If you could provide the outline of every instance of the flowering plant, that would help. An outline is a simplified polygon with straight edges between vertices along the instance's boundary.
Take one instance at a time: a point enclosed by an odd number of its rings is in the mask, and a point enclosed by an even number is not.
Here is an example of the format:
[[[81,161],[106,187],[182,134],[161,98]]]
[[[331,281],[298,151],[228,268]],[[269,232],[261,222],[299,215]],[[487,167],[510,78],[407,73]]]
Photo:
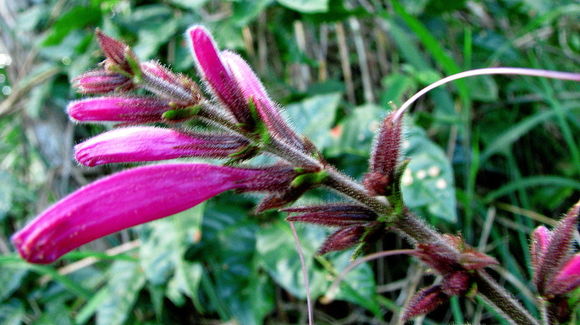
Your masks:
[[[113,163],[156,161],[186,157],[225,159],[224,165],[193,163],[158,164],[133,168],[102,179],[76,191],[49,208],[11,238],[22,257],[32,263],[52,263],[66,253],[90,241],[121,230],[183,211],[228,190],[263,193],[264,197],[255,212],[278,209],[289,213],[288,221],[310,223],[336,228],[319,249],[319,255],[355,247],[354,257],[368,253],[376,242],[388,231],[397,231],[409,239],[415,249],[385,252],[372,257],[405,254],[415,256],[442,276],[442,282],[421,290],[412,298],[402,314],[403,321],[429,312],[453,296],[482,297],[511,322],[519,324],[538,324],[537,320],[486,273],[485,268],[498,263],[496,259],[468,246],[461,236],[438,233],[407,208],[400,186],[408,162],[400,156],[404,114],[414,101],[433,88],[460,78],[489,74],[517,74],[580,81],[580,74],[517,68],[492,68],[468,71],[447,77],[423,89],[384,118],[376,137],[368,170],[361,185],[341,173],[326,160],[310,140],[297,134],[285,120],[279,108],[270,98],[261,82],[246,62],[235,53],[218,49],[211,35],[203,26],[193,26],[186,33],[203,87],[184,75],[174,73],[156,61],[140,62],[129,46],[98,31],[97,38],[106,58],[99,69],[82,74],[73,83],[81,93],[103,95],[72,102],[68,108],[69,117],[79,122],[116,122],[118,127],[75,146],[75,156],[79,163],[90,166]],[[531,253],[533,257],[534,279],[546,323],[556,323],[566,320],[574,306],[569,305],[566,295],[580,285],[580,256],[571,252],[571,243],[579,212],[580,204],[576,204],[553,231],[543,227],[537,228],[532,235]],[[319,187],[329,188],[343,195],[348,201],[337,203],[286,208],[308,191]],[[262,154],[278,158],[276,163],[266,166],[251,166],[252,158]],[[188,126],[192,120],[204,124],[204,131],[193,130]],[[134,90],[144,89],[149,95],[136,95]],[[313,323],[312,311],[308,322]]]

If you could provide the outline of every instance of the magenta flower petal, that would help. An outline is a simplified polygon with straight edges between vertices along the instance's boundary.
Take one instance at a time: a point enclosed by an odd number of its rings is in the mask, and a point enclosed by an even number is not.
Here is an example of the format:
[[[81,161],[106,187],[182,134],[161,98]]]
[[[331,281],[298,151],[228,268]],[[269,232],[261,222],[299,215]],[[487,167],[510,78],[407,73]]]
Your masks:
[[[552,235],[550,230],[549,230],[544,226],[538,226],[533,232],[531,236],[532,240],[530,248],[530,251],[532,259],[531,263],[534,270],[534,282],[536,282],[536,286],[538,281],[537,276],[538,272],[537,271],[540,267],[542,263],[543,257],[546,251],[550,241]]]
[[[140,122],[138,123],[161,121],[163,113],[172,109],[168,101],[144,97],[100,97],[96,98],[92,98],[71,102],[68,107],[67,111],[70,117],[78,121],[100,121],[123,122]]]
[[[224,51],[219,55],[235,79],[241,90],[246,101],[253,100],[257,111],[261,119],[272,133],[290,144],[300,148],[304,146],[300,138],[289,126],[280,113],[274,102],[270,99],[261,82],[246,61],[238,55],[229,51]]]
[[[23,258],[30,262],[44,264],[53,262],[64,254],[84,244],[96,239],[130,227],[171,215],[190,208],[218,194],[231,189],[244,187],[243,179],[259,177],[268,170],[234,168],[200,164],[168,164],[140,167],[124,171],[105,178],[84,187],[69,195],[49,208],[12,237],[12,241]]]
[[[113,163],[165,160],[183,157],[202,157],[225,158],[241,149],[249,143],[239,136],[231,135],[190,133],[180,132],[172,129],[144,126],[146,127],[131,127],[115,129],[92,138],[75,146],[75,157],[82,165],[91,166]]]
[[[210,33],[203,26],[194,26],[188,29],[187,33],[193,55],[199,72],[203,77],[209,87],[212,91],[229,109],[239,122],[244,123],[250,122],[250,115],[247,107],[247,103],[244,98],[238,85],[220,57],[219,51]]]
[[[580,252],[571,258],[561,269],[555,277],[547,290],[549,294],[559,295],[563,294],[575,289],[576,287],[580,286]]]

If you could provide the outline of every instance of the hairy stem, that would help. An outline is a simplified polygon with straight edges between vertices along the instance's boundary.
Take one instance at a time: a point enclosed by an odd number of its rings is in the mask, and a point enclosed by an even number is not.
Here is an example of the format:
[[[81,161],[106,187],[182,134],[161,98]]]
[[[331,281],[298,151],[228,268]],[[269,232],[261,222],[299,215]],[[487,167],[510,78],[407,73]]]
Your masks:
[[[332,167],[314,158],[308,153],[294,147],[281,140],[272,137],[268,144],[264,145],[264,150],[298,166],[317,167],[326,169],[328,176],[324,183],[328,187],[365,205],[380,215],[388,214],[393,210],[387,199],[371,196],[361,185]],[[484,271],[480,271],[475,274],[475,280],[478,285],[478,293],[493,306],[513,324],[529,325],[538,323],[521,304],[502,288]],[[443,239],[442,235],[429,226],[418,217],[406,210],[393,225],[413,244],[422,243],[438,243],[453,248]],[[200,116],[237,133],[245,133],[233,121],[223,114],[219,108],[204,101],[200,112]],[[144,74],[143,88],[158,93],[163,91],[185,102],[190,101],[194,96],[190,93],[165,87],[162,80]],[[466,75],[459,74],[447,78],[426,88],[405,103],[398,111],[401,116],[414,100],[431,89],[446,82],[467,76],[483,74],[485,72],[476,70]],[[528,68],[522,73],[522,69],[495,68],[487,70],[485,74],[496,73],[510,74],[514,73],[552,77],[544,70],[530,72]],[[567,74],[562,77],[577,78],[573,73],[571,77]],[[248,133],[248,138],[253,138]]]

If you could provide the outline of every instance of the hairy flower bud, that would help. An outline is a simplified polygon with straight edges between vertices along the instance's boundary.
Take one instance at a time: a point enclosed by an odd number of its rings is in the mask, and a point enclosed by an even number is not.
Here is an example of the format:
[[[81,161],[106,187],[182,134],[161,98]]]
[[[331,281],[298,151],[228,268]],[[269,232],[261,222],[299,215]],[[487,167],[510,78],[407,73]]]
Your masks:
[[[392,183],[399,158],[400,150],[402,127],[402,119],[396,117],[395,113],[391,112],[383,121],[377,136],[375,142],[371,155],[369,173],[366,175],[363,183],[369,192],[373,195],[386,195],[388,186]]]
[[[304,143],[300,138],[290,127],[281,114],[279,109],[269,97],[261,82],[248,64],[238,54],[228,51],[222,51],[220,56],[239,86],[246,101],[253,103],[261,121],[263,121],[270,132],[279,139],[298,148],[304,148]]]
[[[136,55],[132,51],[128,45],[105,34],[98,29],[96,31],[96,35],[100,46],[107,59],[105,62],[105,67],[110,70],[115,70],[115,66],[124,71],[131,74],[134,72],[131,66],[131,60],[136,62]]]
[[[253,126],[249,109],[246,101],[238,84],[227,67],[223,63],[218,49],[210,33],[203,26],[193,26],[187,30],[188,38],[194,58],[196,62],[198,71],[203,78],[209,88],[217,97],[230,111],[240,123],[245,124],[245,127],[251,129]]]
[[[346,249],[352,247],[358,243],[363,235],[365,231],[365,227],[360,225],[354,225],[352,226],[348,226],[341,228],[329,236],[322,245],[319,249],[317,253],[321,255],[334,251],[338,251]]]
[[[186,157],[202,157],[227,158],[249,144],[244,138],[235,135],[215,134],[207,134],[175,131],[171,129],[154,127],[126,127],[112,130],[92,138],[75,146],[75,157],[82,165],[91,166],[112,163],[120,163],[146,161],[153,161]]]
[[[376,220],[377,216],[373,211],[365,207],[358,205],[336,204],[328,204],[323,205],[300,207],[296,207],[284,209],[281,211],[292,213],[299,213],[301,215],[291,216],[286,219],[291,222],[303,222],[329,226],[339,226],[339,227],[365,223]]]
[[[174,108],[170,105],[168,101],[147,97],[117,97],[102,97],[85,99],[71,102],[67,109],[69,116],[73,119],[80,122],[91,121],[130,122],[137,123],[155,122],[162,121],[162,114]]]
[[[109,72],[104,70],[94,70],[85,73],[77,77],[73,81],[73,85],[80,93],[87,94],[103,94],[118,91],[130,91],[134,86],[131,79],[121,74]]]
[[[158,83],[164,87],[161,89],[153,88],[149,89],[157,95],[165,98],[184,106],[193,106],[198,104],[202,99],[202,94],[197,84],[187,76],[180,74],[176,74],[171,71],[156,61],[149,61],[147,62],[141,63],[140,67],[143,74],[150,78],[156,78],[162,82]],[[180,94],[192,94],[192,100],[180,100]]]
[[[449,298],[442,290],[441,285],[435,285],[430,287],[423,289],[415,294],[411,299],[402,316],[402,320],[406,321],[417,316],[429,313],[435,309],[440,305],[448,300]]]

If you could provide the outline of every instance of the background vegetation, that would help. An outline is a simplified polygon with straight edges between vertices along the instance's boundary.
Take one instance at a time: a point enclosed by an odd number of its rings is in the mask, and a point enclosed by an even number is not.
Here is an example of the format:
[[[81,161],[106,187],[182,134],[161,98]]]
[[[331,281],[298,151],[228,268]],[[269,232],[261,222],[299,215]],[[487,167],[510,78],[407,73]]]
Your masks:
[[[212,30],[220,46],[240,52],[263,78],[273,98],[284,106],[295,127],[313,140],[331,161],[357,179],[366,170],[371,138],[385,113],[422,87],[446,75],[473,68],[511,66],[577,71],[580,63],[579,3],[572,0],[488,0],[484,1],[392,0],[254,0],[209,1],[201,0],[130,1],[126,0],[32,0],[24,1],[0,1],[0,253],[0,324],[122,324],[165,323],[296,324],[305,322],[305,294],[294,244],[283,214],[271,213],[255,215],[250,212],[256,197],[226,194],[184,213],[99,240],[49,266],[29,265],[16,257],[8,237],[47,206],[78,187],[127,166],[81,167],[72,160],[72,145],[111,126],[73,125],[63,113],[68,102],[79,97],[70,87],[71,79],[103,60],[93,34],[96,27],[131,44],[142,60],[155,58],[179,71],[194,76],[192,60],[182,34],[189,25],[200,23]],[[407,203],[436,226],[453,233],[462,233],[469,243],[498,258],[502,264],[491,272],[533,312],[534,289],[529,281],[528,233],[536,224],[551,224],[580,197],[579,84],[525,77],[477,77],[434,91],[417,105],[409,117],[404,149],[412,161],[404,186]],[[315,316],[318,324],[363,324],[396,323],[398,313],[413,291],[437,280],[426,268],[410,257],[394,257],[359,267],[348,276],[334,302],[317,300]],[[323,229],[312,226],[298,226],[307,257],[313,296],[321,298],[335,275],[349,263],[349,252],[312,257],[325,235]],[[457,298],[423,320],[426,324],[457,322],[496,324],[502,321],[482,303]],[[389,233],[377,247],[377,251],[408,246],[401,238]],[[336,199],[333,194],[320,190],[307,195],[306,202]]]

